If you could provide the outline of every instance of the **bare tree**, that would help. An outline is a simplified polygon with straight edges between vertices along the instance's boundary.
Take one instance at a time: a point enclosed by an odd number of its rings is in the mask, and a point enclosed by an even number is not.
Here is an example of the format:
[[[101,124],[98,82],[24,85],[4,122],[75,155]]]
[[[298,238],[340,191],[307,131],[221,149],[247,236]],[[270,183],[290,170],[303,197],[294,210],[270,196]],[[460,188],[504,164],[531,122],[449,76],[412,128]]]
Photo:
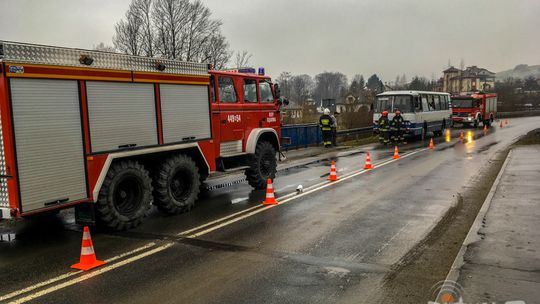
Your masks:
[[[315,76],[315,83],[314,96],[316,100],[329,99],[335,99],[339,98],[343,90],[347,88],[347,77],[343,74],[339,72],[324,72]]]
[[[162,57],[173,59],[178,59],[182,60],[182,55],[185,49],[187,42],[187,38],[182,34],[185,32],[184,28],[187,24],[191,8],[190,2],[187,0],[156,0],[152,13],[152,17],[157,33],[155,41],[156,48]]]
[[[114,47],[123,53],[134,55],[140,55],[141,47],[140,39],[141,37],[141,23],[132,5],[131,5],[125,15],[125,19],[120,20],[115,27],[115,34],[113,38]]]
[[[314,82],[310,75],[304,74],[303,75],[299,75],[291,77],[290,82],[290,100],[301,106],[305,105],[305,101],[311,96],[314,86]]]
[[[111,52],[116,52],[116,50],[113,46],[107,45],[103,42],[101,42],[96,45],[93,46],[93,49],[98,51]]]
[[[206,62],[211,63],[214,67],[215,70],[224,69],[229,61],[232,53],[228,51],[229,45],[224,36],[219,33],[212,36],[210,39],[209,43],[203,52],[203,57],[200,62]]]
[[[238,68],[243,67],[247,67],[249,64],[249,60],[251,59],[252,55],[246,50],[242,50],[244,51],[237,51],[235,57],[235,64],[234,66]]]
[[[221,21],[212,18],[210,10],[199,0],[132,0],[125,17],[116,24],[113,41],[116,49],[127,54],[140,55],[197,62],[206,62],[214,64],[215,68],[224,68],[230,58],[229,44],[221,32]]]
[[[133,0],[130,6],[130,9],[140,23],[139,41],[141,52],[144,56],[154,57],[154,33],[153,26],[151,18],[152,6],[153,0]]]
[[[279,84],[281,93],[284,96],[290,98],[292,89],[291,88],[291,78],[293,77],[291,73],[289,72],[283,72],[276,78],[276,82]]]
[[[205,49],[209,46],[211,39],[217,31],[218,32],[222,24],[221,21],[211,19],[211,11],[199,0],[197,0],[190,4],[188,12],[188,21],[184,28],[184,32],[181,34],[186,38],[186,43],[183,59],[187,61],[199,61]]]

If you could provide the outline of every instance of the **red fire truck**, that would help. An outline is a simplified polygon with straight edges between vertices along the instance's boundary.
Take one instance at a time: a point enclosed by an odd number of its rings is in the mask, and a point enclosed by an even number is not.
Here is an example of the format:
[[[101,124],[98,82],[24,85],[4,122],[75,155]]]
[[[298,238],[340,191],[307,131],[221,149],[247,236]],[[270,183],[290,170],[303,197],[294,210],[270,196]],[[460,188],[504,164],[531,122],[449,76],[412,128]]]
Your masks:
[[[455,95],[451,97],[452,113],[452,119],[453,123],[472,125],[476,129],[480,123],[489,127],[496,117],[497,109],[497,94],[491,93],[476,92],[474,93],[469,93],[461,95]]]
[[[244,170],[249,184],[256,189],[265,188],[267,178],[274,178],[276,171],[276,154],[280,146],[280,107],[284,100],[278,97],[279,89],[262,70],[215,71],[205,64],[58,47],[0,41],[0,202],[1,218],[24,217],[75,205],[78,220],[94,220],[114,230],[129,229],[140,224],[152,204],[166,213],[177,213],[189,210],[197,200],[201,183],[214,171]]]

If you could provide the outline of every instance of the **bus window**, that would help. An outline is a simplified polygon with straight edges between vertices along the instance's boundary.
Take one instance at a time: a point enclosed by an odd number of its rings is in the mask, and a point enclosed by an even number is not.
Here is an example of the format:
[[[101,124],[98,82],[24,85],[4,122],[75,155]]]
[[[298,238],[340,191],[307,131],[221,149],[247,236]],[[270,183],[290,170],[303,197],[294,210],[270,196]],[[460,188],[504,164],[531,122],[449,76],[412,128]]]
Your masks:
[[[389,111],[389,113],[392,109],[392,96],[379,96],[381,97],[377,97],[377,100],[375,104],[376,108],[376,113],[381,113],[384,111]]]
[[[421,112],[422,110],[422,105],[420,96],[414,96],[414,106],[415,112]]]
[[[441,95],[441,98],[443,106],[443,110],[448,110],[449,108],[449,104],[448,97],[447,95],[443,95],[442,97]]]
[[[394,96],[393,109],[394,113],[398,108],[402,113],[413,113],[414,111],[414,107],[412,101],[412,96],[408,95],[396,95],[398,96]]]
[[[434,96],[432,95],[428,95],[428,103],[429,111],[435,111]]]
[[[433,96],[434,100],[434,104],[435,108],[436,111],[440,111],[441,109],[441,103],[440,99],[438,95],[434,95],[436,96]]]
[[[427,95],[421,95],[422,103],[422,107],[423,111],[427,112],[428,110],[429,112],[429,109]]]

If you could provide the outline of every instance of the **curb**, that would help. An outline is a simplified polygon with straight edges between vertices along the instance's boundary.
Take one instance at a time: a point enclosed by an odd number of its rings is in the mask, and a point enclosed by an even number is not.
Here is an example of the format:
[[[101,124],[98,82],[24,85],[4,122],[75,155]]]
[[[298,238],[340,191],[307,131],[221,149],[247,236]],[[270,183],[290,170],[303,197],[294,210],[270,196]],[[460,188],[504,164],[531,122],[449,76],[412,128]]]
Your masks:
[[[464,255],[469,245],[479,240],[480,239],[477,233],[480,229],[482,224],[482,221],[490,207],[493,197],[497,189],[503,174],[509,162],[513,149],[510,150],[503,164],[500,169],[498,174],[487,196],[483,203],[481,208],[476,217],[466,237],[463,242],[461,247],[446,277],[445,281],[452,281],[457,282],[460,274],[460,270],[464,263]],[[437,298],[441,295],[439,294]]]

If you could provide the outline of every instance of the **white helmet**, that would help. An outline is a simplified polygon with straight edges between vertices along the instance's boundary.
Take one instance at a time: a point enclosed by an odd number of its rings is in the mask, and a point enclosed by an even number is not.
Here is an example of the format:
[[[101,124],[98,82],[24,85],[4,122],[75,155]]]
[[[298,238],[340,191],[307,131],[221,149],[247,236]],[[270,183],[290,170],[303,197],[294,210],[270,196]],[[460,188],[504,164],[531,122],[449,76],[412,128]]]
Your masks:
[[[327,108],[326,107],[323,111],[324,116],[325,115],[329,115],[330,114],[330,110]]]

